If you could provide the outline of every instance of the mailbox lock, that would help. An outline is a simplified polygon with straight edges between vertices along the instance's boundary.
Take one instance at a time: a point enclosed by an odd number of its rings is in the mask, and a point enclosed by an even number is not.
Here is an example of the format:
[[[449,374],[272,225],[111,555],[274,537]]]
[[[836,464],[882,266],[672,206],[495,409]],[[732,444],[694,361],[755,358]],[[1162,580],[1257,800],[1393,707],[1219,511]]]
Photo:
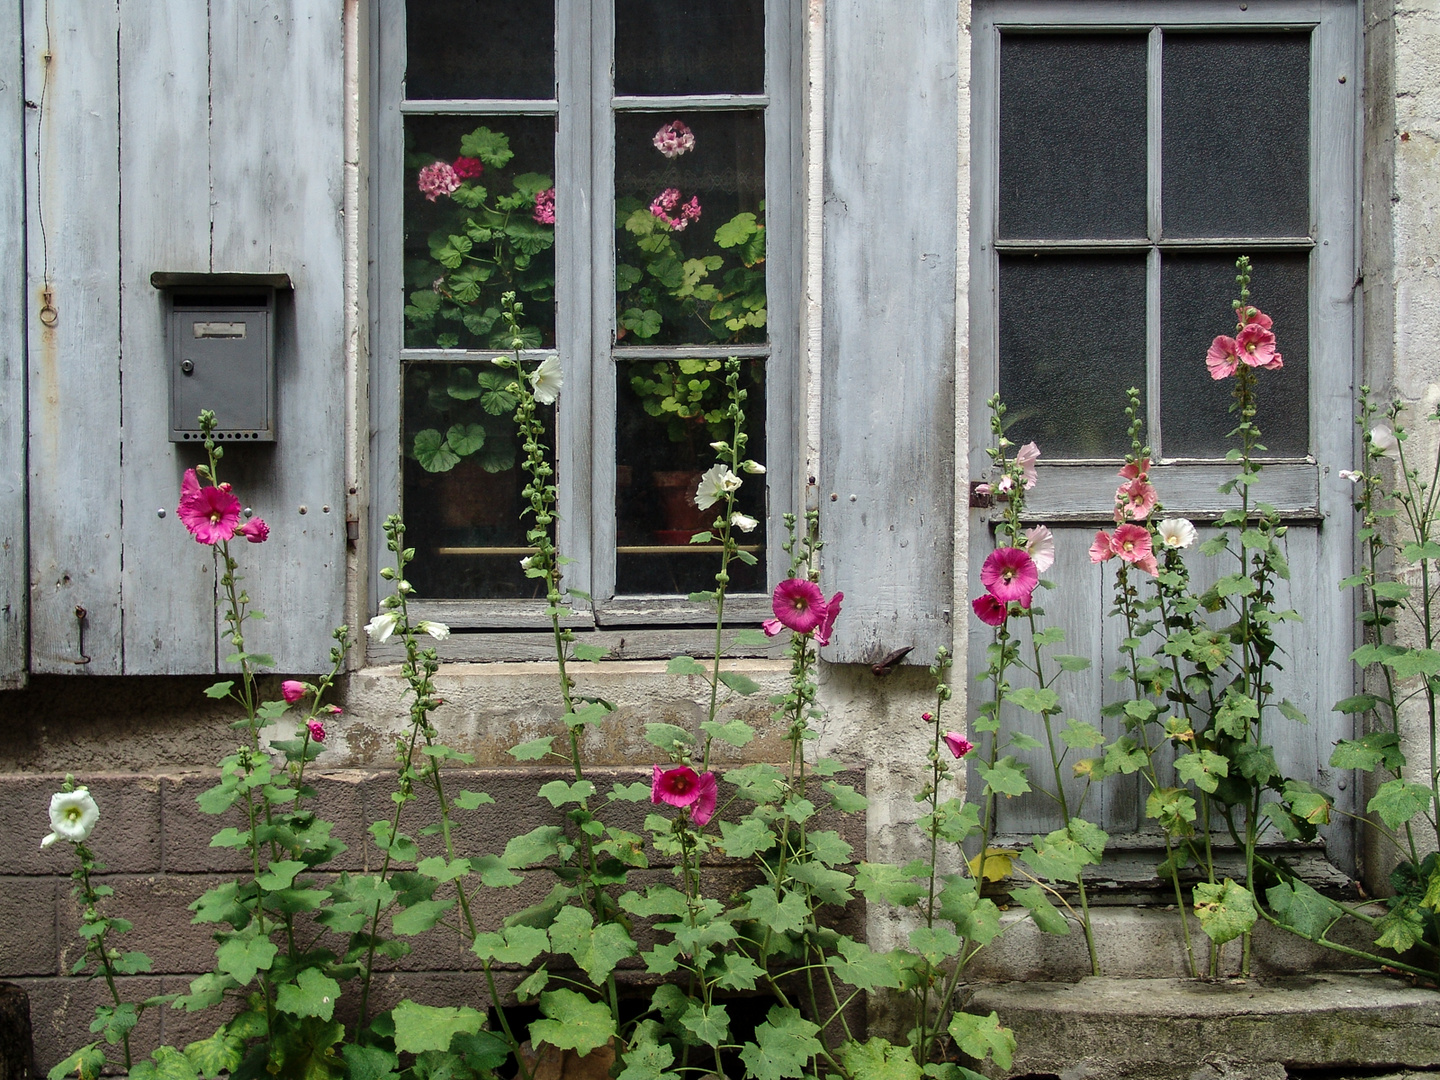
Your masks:
[[[182,373],[188,376],[189,375],[193,374],[195,366],[193,360],[186,359],[182,361],[180,366]]]

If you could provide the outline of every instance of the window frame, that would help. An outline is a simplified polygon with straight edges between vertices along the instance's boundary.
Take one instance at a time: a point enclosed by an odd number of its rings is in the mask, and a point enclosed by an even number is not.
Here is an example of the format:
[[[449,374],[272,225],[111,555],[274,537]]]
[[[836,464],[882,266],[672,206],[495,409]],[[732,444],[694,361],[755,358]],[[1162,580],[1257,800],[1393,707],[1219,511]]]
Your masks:
[[[765,92],[758,95],[705,95],[647,98],[617,97],[613,85],[614,33],[595,31],[614,25],[615,0],[556,0],[556,93],[552,99],[405,100],[406,24],[404,0],[385,0],[373,8],[371,202],[369,241],[371,249],[370,483],[369,608],[385,594],[383,520],[400,507],[403,461],[401,386],[406,362],[436,361],[474,364],[499,354],[485,350],[406,349],[403,345],[403,157],[405,117],[417,115],[554,116],[556,124],[556,348],[524,351],[529,360],[559,353],[566,380],[556,424],[560,551],[573,561],[566,568],[567,583],[592,595],[591,607],[567,620],[576,629],[622,632],[611,655],[672,655],[698,637],[707,614],[682,596],[615,596],[616,365],[630,360],[690,356],[759,356],[766,359],[765,439],[767,450],[767,486],[767,587],[784,577],[782,514],[799,506],[802,206],[801,69],[804,40],[803,10],[794,0],[765,0]],[[765,115],[766,274],[768,343],[744,346],[615,347],[614,118],[619,111],[664,113],[764,107]],[[482,634],[454,634],[441,653],[452,658],[539,659],[550,655],[544,600],[416,598],[411,613]],[[768,613],[768,595],[756,593],[727,598],[729,621],[756,621]],[[750,648],[745,654],[769,655],[774,649]],[[388,660],[385,646],[369,653]]]

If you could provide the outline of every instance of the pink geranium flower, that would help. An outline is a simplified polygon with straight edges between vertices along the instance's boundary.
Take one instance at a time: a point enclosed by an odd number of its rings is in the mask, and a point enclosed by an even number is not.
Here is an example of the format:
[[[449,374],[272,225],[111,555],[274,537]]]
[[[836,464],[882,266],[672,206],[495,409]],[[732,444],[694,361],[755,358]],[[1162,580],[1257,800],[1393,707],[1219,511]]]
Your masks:
[[[464,181],[479,178],[483,172],[483,165],[479,158],[460,156],[450,165],[458,180]]]
[[[829,645],[834,624],[841,610],[841,602],[844,596],[843,592],[836,592],[826,603],[826,611],[816,632],[815,638],[818,646],[824,646]]]
[[[321,743],[325,742],[326,731],[323,723],[317,719],[310,719],[307,723],[307,727],[310,737],[314,742]]]
[[[264,543],[269,535],[270,529],[262,518],[256,517],[236,528],[237,534],[244,536],[246,540],[252,543]]]
[[[1039,577],[1035,562],[1024,549],[1015,547],[1002,547],[995,550],[986,558],[981,571],[981,580],[987,591],[1002,602],[1021,601],[1028,605],[1030,595],[1038,584]]]
[[[299,701],[305,694],[305,686],[303,682],[292,680],[285,680],[281,685],[282,696],[287,703],[293,704]]]
[[[681,192],[676,188],[666,188],[653,200],[649,208],[652,215],[664,222],[675,232],[684,231],[692,221],[698,220],[701,215],[701,206],[696,195],[681,206]],[[671,216],[678,206],[680,210],[679,215]]]
[[[777,585],[772,598],[772,606],[777,620],[794,631],[804,634],[812,632],[824,622],[828,609],[819,586],[805,579],[785,579]]]
[[[1239,350],[1236,339],[1225,335],[1220,335],[1215,338],[1206,355],[1206,366],[1212,378],[1217,381],[1233,375],[1237,369],[1240,361]]]
[[[1031,557],[1038,573],[1043,573],[1053,565],[1055,560],[1055,544],[1052,532],[1045,525],[1038,525],[1026,531],[1026,541],[1024,549]]]
[[[535,207],[532,216],[537,223],[551,225],[556,224],[555,207],[555,190],[553,187],[537,193]]]
[[[428,201],[435,202],[439,196],[448,196],[459,188],[461,180],[453,166],[444,161],[436,161],[420,169],[417,180],[418,187]]]
[[[690,807],[691,819],[703,827],[710,819],[716,806],[718,787],[715,776],[710,773],[698,774],[688,766],[681,766],[664,771],[658,764],[653,767],[652,790],[652,803],[670,805],[682,808]]]
[[[673,159],[695,148],[695,136],[685,123],[677,119],[666,124],[657,131],[652,141],[654,146],[668,159]]]
[[[956,759],[960,759],[973,750],[973,745],[958,732],[947,731],[943,737],[945,743]]]
[[[1276,339],[1273,333],[1256,322],[1252,322],[1241,329],[1237,334],[1235,341],[1240,359],[1249,367],[1272,369],[1282,366],[1276,350]]]
[[[193,469],[187,470],[182,483],[182,496],[177,512],[183,524],[198,542],[211,545],[228,540],[235,534],[239,521],[241,507],[238,499],[231,493],[214,486],[202,487]]]

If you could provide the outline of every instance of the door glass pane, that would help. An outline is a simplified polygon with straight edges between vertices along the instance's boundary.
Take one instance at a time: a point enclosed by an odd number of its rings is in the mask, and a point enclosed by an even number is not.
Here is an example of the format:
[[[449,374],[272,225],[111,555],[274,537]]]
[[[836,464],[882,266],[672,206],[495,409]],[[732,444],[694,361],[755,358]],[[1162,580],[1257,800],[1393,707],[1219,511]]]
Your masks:
[[[553,99],[555,95],[554,57],[555,11],[552,3],[515,4],[509,0],[412,0],[407,6],[407,66],[405,92],[408,99],[465,99],[488,98]]]
[[[690,545],[690,536],[710,528],[718,513],[718,504],[702,512],[694,500],[702,473],[716,463],[710,442],[733,437],[732,423],[723,417],[728,404],[722,361],[715,359],[621,362],[617,372],[617,594],[681,594],[713,588],[720,560],[714,545]],[[729,590],[733,592],[762,592],[765,587],[765,538],[766,476],[744,473],[738,496],[739,509],[760,523],[752,532],[737,531],[736,540],[758,560],[754,567],[731,561]],[[740,385],[748,392],[746,406],[747,457],[765,461],[764,361],[745,361]]]
[[[1045,459],[1122,457],[1129,448],[1125,410],[1127,389],[1146,386],[1145,326],[1146,255],[1114,255],[1039,256],[1002,254],[999,265],[999,389],[1007,407],[1008,437],[1017,444],[1036,440]]]
[[[1166,237],[1304,236],[1309,234],[1310,127],[1309,122],[1310,42],[1308,33],[1190,34],[1167,33],[1164,43],[1162,129],[1162,222]]]
[[[1147,52],[1145,35],[1036,35],[1006,34],[1001,45],[999,235],[1004,238],[1109,238],[1146,236]]]
[[[406,574],[421,596],[461,598],[520,598],[544,596],[543,582],[525,576],[519,562],[529,551],[520,519],[525,473],[519,468],[513,398],[505,389],[512,376],[487,362],[474,365],[408,364],[404,377],[403,507],[408,543],[416,548],[416,557]],[[539,407],[547,417],[548,443],[553,448],[553,408]]]
[[[764,92],[764,0],[615,0],[615,91],[617,95],[650,96],[686,94],[756,94]]]
[[[623,113],[616,116],[616,225],[617,343],[624,346],[756,342],[766,340],[764,118],[760,110],[689,113]]]
[[[1216,335],[1236,333],[1232,304],[1237,292],[1234,263],[1238,252],[1223,254],[1165,254],[1162,265],[1161,346],[1161,427],[1164,457],[1222,457],[1233,444],[1226,436],[1238,422],[1229,412],[1235,379],[1212,380],[1205,367],[1205,354]],[[1308,453],[1308,256],[1303,253],[1263,253],[1252,257],[1251,303],[1271,317],[1283,366],[1279,371],[1260,370],[1257,421],[1269,457],[1300,457]]]
[[[406,118],[404,171],[405,345],[411,348],[510,348],[510,335],[499,315],[501,294],[514,289],[523,306],[526,347],[546,347],[554,343],[554,118],[510,116],[420,116]]]

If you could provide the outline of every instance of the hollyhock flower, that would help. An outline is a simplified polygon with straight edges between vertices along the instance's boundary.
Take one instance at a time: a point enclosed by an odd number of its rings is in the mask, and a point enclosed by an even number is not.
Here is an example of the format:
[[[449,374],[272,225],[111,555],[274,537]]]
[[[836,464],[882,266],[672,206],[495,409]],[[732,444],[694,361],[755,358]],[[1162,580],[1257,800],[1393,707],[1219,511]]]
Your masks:
[[[834,624],[841,610],[841,602],[844,597],[843,592],[837,592],[825,603],[825,613],[816,632],[816,642],[819,647],[829,645]]]
[[[243,536],[251,543],[263,543],[269,537],[270,529],[262,518],[256,517],[237,527],[236,533]]]
[[[479,178],[483,172],[483,164],[478,158],[461,156],[451,163],[451,167],[458,180],[463,181]]]
[[[305,683],[294,680],[285,680],[281,685],[282,698],[289,704],[294,704],[304,697],[306,690]]]
[[[783,631],[785,625],[777,619],[767,619],[762,622],[762,629],[767,637],[772,637],[776,636]]]
[[[730,494],[738,490],[744,481],[724,465],[716,464],[702,474],[694,500],[699,510],[707,510]]]
[[[338,716],[343,713],[343,709],[337,705],[332,704],[325,707],[324,711],[333,716]]]
[[[973,750],[973,745],[958,732],[947,731],[943,737],[944,742],[956,759],[960,759]]]
[[[1340,470],[1338,476],[1349,481],[1353,484],[1360,482],[1364,477],[1364,473],[1359,471],[1345,470]]]
[[[664,771],[657,763],[654,767],[652,782],[652,803],[670,805],[682,808],[689,807],[692,820],[699,825],[704,826],[713,815],[717,799],[718,786],[715,776],[710,773],[698,774],[688,766],[681,766]]]
[[[657,131],[652,140],[654,146],[668,159],[673,159],[695,148],[695,138],[693,132],[681,121],[677,119],[666,124]]]
[[[555,203],[555,190],[553,187],[537,193],[534,211],[532,217],[538,224],[552,225],[556,224]]]
[[[1113,537],[1102,529],[1096,535],[1089,550],[1089,555],[1091,563],[1099,563],[1110,560],[1116,554],[1113,544]]]
[[[1273,332],[1252,321],[1237,333],[1235,340],[1240,359],[1248,366],[1255,368],[1277,369],[1282,366],[1281,356],[1275,351],[1276,339]]]
[[[1240,363],[1239,347],[1235,338],[1224,335],[1220,335],[1215,338],[1206,355],[1206,366],[1213,380],[1221,380],[1234,374]]]
[[[691,819],[698,826],[703,827],[712,819],[716,807],[718,794],[718,783],[714,774],[707,772],[699,775],[697,796],[690,808]]]
[[[1045,525],[1038,525],[1025,532],[1026,540],[1024,549],[1031,557],[1038,573],[1043,573],[1053,565],[1055,560],[1055,545],[1052,532]]]
[[[1035,562],[1024,549],[1015,547],[1002,547],[995,550],[986,559],[981,570],[981,580],[988,592],[1003,602],[1027,600],[1038,583],[1039,577]]]
[[[182,496],[177,512],[183,524],[198,542],[211,545],[230,539],[234,535],[239,522],[241,508],[239,500],[231,493],[214,486],[201,487],[193,470],[187,470],[182,485]]]
[[[1117,523],[1127,520],[1142,521],[1155,509],[1158,498],[1155,488],[1143,474],[1117,488],[1115,496],[1116,505],[1114,515]]]
[[[323,722],[318,719],[311,718],[307,723],[307,727],[310,737],[314,742],[323,743],[326,736],[326,731]]]
[[[89,836],[98,820],[99,812],[97,804],[86,788],[82,786],[70,792],[57,792],[50,798],[49,817],[53,831],[42,839],[41,848],[47,847],[57,840],[65,840],[77,844],[84,842]]]
[[[366,632],[378,643],[383,643],[392,635],[398,622],[398,615],[394,612],[384,612],[374,617],[365,627]]]
[[[1175,549],[1183,549],[1191,546],[1198,540],[1198,534],[1193,524],[1189,520],[1181,518],[1170,518],[1160,521],[1157,527],[1157,531],[1165,547]]]
[[[992,494],[993,488],[991,484],[983,482],[975,484],[974,490],[977,495],[987,496]]]
[[[972,607],[976,615],[983,622],[992,626],[1000,626],[1005,620],[1008,613],[1008,605],[1002,602],[987,591],[972,602]]]
[[[1114,554],[1124,561],[1135,565],[1152,574],[1158,572],[1149,531],[1142,526],[1131,524],[1123,524],[1117,527],[1111,541]]]
[[[765,466],[753,460],[746,460],[740,463],[741,470],[747,473],[754,474],[765,474],[766,470]]]
[[[1236,309],[1237,321],[1241,328],[1253,324],[1267,330],[1272,328],[1273,322],[1270,317],[1252,306],[1245,305]]]
[[[738,512],[734,512],[731,516],[730,522],[733,527],[747,533],[754,531],[758,526],[758,520],[748,515]]]
[[[927,711],[928,712],[922,712],[921,719],[926,722],[933,722],[933,715]]]
[[[563,375],[558,357],[553,355],[544,359],[529,377],[535,400],[544,405],[554,404],[563,385]]]
[[[419,190],[423,193],[428,201],[435,202],[439,196],[448,196],[459,188],[461,180],[451,164],[441,161],[436,161],[419,170],[417,182]]]
[[[436,640],[444,640],[450,636],[449,626],[440,622],[428,620],[422,620],[417,625],[416,629],[429,635]]]
[[[791,578],[780,582],[773,594],[772,605],[776,618],[787,627],[801,634],[810,633],[823,623],[827,613],[827,606],[820,588],[814,583],[804,579]]]
[[[1394,433],[1390,426],[1382,424],[1374,426],[1370,431],[1370,441],[1372,448],[1382,456],[1387,456],[1397,447],[1398,443]]]
[[[1024,486],[1027,491],[1035,486],[1038,476],[1035,463],[1040,456],[1040,452],[1037,445],[1032,441],[1022,446],[1016,453],[1015,462],[1021,469],[1024,480]]]

